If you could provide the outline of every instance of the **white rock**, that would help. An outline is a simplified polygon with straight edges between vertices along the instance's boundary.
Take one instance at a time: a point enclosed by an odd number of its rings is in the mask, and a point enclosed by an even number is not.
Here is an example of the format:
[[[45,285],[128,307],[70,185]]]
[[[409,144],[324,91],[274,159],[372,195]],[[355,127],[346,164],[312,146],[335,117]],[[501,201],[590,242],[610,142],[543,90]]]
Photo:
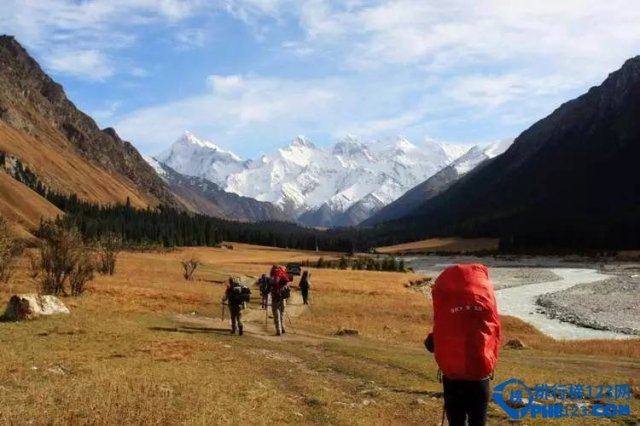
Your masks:
[[[5,318],[13,321],[30,320],[43,315],[70,314],[69,310],[57,297],[49,295],[25,294],[21,295],[14,295],[10,299],[5,312]]]

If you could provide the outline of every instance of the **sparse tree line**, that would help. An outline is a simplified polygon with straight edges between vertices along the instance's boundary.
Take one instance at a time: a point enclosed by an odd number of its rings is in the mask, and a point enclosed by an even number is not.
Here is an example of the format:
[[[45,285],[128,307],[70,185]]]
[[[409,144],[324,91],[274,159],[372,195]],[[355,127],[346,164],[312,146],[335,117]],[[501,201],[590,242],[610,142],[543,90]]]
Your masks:
[[[347,269],[356,270],[379,271],[402,272],[406,272],[405,263],[403,259],[398,259],[392,256],[375,257],[371,256],[342,256],[337,260],[327,260],[321,257],[315,261],[305,260],[301,265],[305,267],[336,269],[346,270]]]

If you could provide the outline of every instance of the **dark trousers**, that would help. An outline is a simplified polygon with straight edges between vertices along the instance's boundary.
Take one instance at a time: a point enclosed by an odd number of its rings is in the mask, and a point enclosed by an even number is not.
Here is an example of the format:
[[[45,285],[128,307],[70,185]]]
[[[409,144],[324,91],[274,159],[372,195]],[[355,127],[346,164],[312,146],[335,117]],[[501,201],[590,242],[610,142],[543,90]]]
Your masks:
[[[232,328],[232,333],[235,333],[237,328],[241,331],[243,329],[242,314],[242,304],[238,305],[229,304],[229,308],[231,320]]]
[[[303,300],[303,304],[308,304],[309,289],[307,288],[302,287],[301,290],[301,292]]]
[[[487,422],[487,409],[490,396],[490,392],[489,379],[474,381],[469,381],[451,380],[443,377],[445,408],[448,421],[450,426],[465,426],[468,419],[468,426],[484,426]]]

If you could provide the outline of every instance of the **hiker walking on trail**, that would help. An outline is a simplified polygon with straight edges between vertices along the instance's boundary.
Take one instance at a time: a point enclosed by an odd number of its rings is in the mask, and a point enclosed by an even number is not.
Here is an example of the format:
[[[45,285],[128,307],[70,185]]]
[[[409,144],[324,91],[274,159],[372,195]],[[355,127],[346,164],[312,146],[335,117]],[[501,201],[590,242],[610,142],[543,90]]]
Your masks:
[[[241,284],[240,280],[236,278],[229,278],[229,282],[223,300],[228,302],[231,320],[231,334],[235,334],[237,328],[239,337],[243,335],[242,311],[245,307],[245,303],[249,302],[250,298],[250,289],[247,287]]]
[[[271,283],[270,293],[271,297],[272,312],[274,320],[274,324],[276,329],[276,335],[280,336],[280,335],[285,333],[285,321],[284,323],[285,316],[286,302],[290,295],[290,288],[289,283],[284,277],[279,279],[273,279]]]
[[[444,409],[450,426],[471,426],[483,426],[487,424],[487,409],[490,396],[490,382],[498,357],[501,329],[493,287],[489,280],[487,267],[480,264],[452,265],[445,269],[436,280],[432,289],[433,311],[433,331],[429,334],[424,343],[428,351],[435,353],[435,358],[441,372],[444,391]]]
[[[260,292],[261,296],[261,308],[263,309],[267,309],[268,304],[269,290],[269,279],[266,274],[262,274],[262,275],[258,282]]]
[[[308,305],[309,292],[311,285],[311,281],[310,274],[308,271],[304,271],[301,278],[299,285],[299,287],[301,291],[302,296],[304,305]]]

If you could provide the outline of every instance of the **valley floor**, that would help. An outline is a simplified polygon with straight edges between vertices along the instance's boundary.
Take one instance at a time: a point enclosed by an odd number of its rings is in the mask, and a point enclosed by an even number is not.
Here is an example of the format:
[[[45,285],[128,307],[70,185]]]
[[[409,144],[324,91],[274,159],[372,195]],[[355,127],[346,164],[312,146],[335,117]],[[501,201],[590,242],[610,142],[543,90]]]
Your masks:
[[[121,254],[115,276],[97,278],[83,297],[63,300],[73,312],[68,316],[40,319],[26,323],[0,323],[0,424],[11,424],[391,424],[438,425],[442,414],[442,396],[435,362],[421,344],[431,325],[431,302],[423,293],[403,286],[417,274],[312,269],[312,305],[302,306],[296,293],[291,302],[286,336],[276,338],[270,317],[267,325],[256,294],[246,313],[247,333],[242,337],[228,335],[228,322],[222,320],[221,298],[227,276],[238,275],[251,282],[273,264],[317,258],[318,254],[233,244],[234,249],[198,249],[167,252]],[[515,377],[529,384],[558,383],[613,384],[634,381],[635,395],[631,402],[632,419],[564,420],[556,424],[632,424],[640,421],[640,340],[614,341],[555,341],[515,317],[502,317],[505,341],[518,337],[529,347],[523,350],[503,349],[493,384]],[[0,288],[0,303],[4,304],[12,293],[33,291],[25,261],[11,287]],[[193,254],[204,263],[190,283],[181,278],[180,259]],[[493,402],[490,406],[490,424],[508,424],[506,415]],[[343,328],[358,329],[359,336],[336,336],[336,331]],[[550,424],[544,421],[530,421],[526,424]]]

